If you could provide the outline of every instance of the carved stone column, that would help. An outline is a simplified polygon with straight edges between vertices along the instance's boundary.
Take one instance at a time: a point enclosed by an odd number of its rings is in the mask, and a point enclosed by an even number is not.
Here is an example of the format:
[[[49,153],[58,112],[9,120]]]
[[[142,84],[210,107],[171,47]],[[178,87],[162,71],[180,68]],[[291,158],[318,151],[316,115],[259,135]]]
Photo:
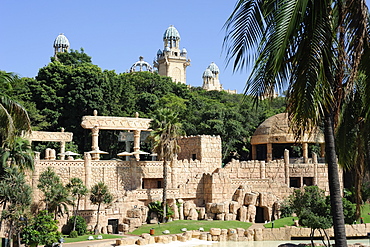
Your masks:
[[[60,144],[60,153],[64,153],[65,151],[65,141],[61,141]],[[65,160],[65,155],[60,155],[60,160]],[[63,132],[66,130],[63,128],[62,127],[61,132]]]
[[[303,161],[305,164],[308,163],[308,144],[309,143],[305,142],[303,143],[302,144],[302,149],[303,157]]]
[[[257,158],[257,146],[256,145],[252,145],[252,160],[256,160]]]
[[[34,166],[35,168],[32,174],[32,180],[33,196],[34,201],[38,201],[40,199],[39,196],[39,191],[37,187],[38,182],[39,178],[39,167],[38,167],[40,160],[40,152],[33,152],[35,153],[34,162]]]
[[[99,150],[98,140],[99,134],[99,130],[98,126],[94,126],[91,130],[92,130],[92,147],[91,145],[92,150]],[[92,159],[95,160],[99,160],[99,154],[92,154]]]
[[[290,180],[289,165],[290,161],[289,163],[289,150],[285,149],[284,152],[284,162],[285,178],[285,182],[288,186],[289,188],[290,184]]]
[[[267,143],[267,153],[266,160],[267,162],[272,161],[272,145],[271,143]]]
[[[179,207],[180,211],[179,209],[179,218],[180,220],[184,220],[184,208],[183,203],[185,202],[181,199],[178,199]]]
[[[89,190],[91,187],[91,178],[92,174],[91,167],[91,155],[87,152],[85,152],[84,154],[84,158],[85,176],[85,185]],[[86,196],[85,199],[85,211],[88,207],[88,200]]]
[[[318,165],[317,154],[314,152],[312,152],[313,163],[314,165],[314,170],[313,185],[317,185],[318,183]]]
[[[139,130],[134,130],[134,152],[136,152],[140,150],[140,135],[141,131]],[[135,154],[136,160],[138,161],[140,160],[140,156],[139,154]]]

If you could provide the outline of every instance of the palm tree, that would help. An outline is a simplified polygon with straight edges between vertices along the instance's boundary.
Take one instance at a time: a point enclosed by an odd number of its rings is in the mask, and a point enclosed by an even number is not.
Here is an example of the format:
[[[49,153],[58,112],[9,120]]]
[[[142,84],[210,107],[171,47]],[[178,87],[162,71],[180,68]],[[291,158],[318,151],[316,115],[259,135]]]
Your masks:
[[[177,139],[183,134],[181,122],[180,124],[177,113],[167,108],[156,110],[149,127],[153,130],[150,135],[153,145],[153,151],[158,154],[158,159],[163,161],[163,204],[162,202],[163,210],[163,223],[165,222],[167,213],[166,208],[168,180],[168,162],[172,163],[175,157],[180,150],[180,147],[178,146]]]
[[[19,135],[24,131],[31,131],[30,120],[26,110],[19,104],[10,98],[2,92],[0,92],[0,142],[3,146],[6,140],[11,141],[14,136]],[[0,84],[2,88],[7,87],[7,88],[11,87],[12,82],[18,79],[17,76],[12,73],[7,73],[3,71],[0,71]]]
[[[326,159],[328,166],[329,187],[333,216],[335,239],[336,246],[346,246],[346,237],[344,225],[344,220],[334,137],[334,131],[337,123],[342,101],[348,90],[352,90],[353,85],[361,60],[368,55],[368,41],[369,37],[368,22],[368,11],[364,0],[345,1],[323,0],[289,0],[285,1],[271,0],[240,0],[225,25],[226,33],[224,43],[229,59],[234,58],[234,71],[245,67],[248,59],[256,61],[246,85],[246,92],[250,93],[255,96],[257,101],[262,96],[271,95],[275,89],[281,90],[287,86],[288,90],[287,99],[289,117],[298,135],[323,122],[324,126]]]
[[[365,79],[362,75],[356,82],[355,89],[345,100],[341,115],[337,133],[336,135],[339,163],[347,170],[354,170],[354,181],[356,209],[356,218],[359,219],[361,212],[361,205],[363,204],[362,193],[363,179],[366,168],[366,161],[369,161],[370,148],[369,144],[370,134],[370,127],[368,115],[369,111],[366,100],[368,98],[365,92]],[[351,149],[351,153],[347,151]]]
[[[66,186],[70,191],[73,197],[73,201],[77,200],[77,203],[73,203],[74,209],[74,220],[73,227],[72,231],[75,231],[77,216],[77,215],[79,208],[80,199],[88,193],[88,189],[86,187],[83,183],[83,181],[79,178],[72,178],[68,184]]]
[[[98,205],[97,218],[97,222],[94,230],[94,234],[99,234],[100,232],[99,225],[99,221],[100,207],[102,203],[106,204],[110,204],[113,200],[113,196],[112,195],[109,191],[107,184],[106,186],[103,182],[99,182],[93,186],[90,191],[91,191],[90,200],[93,204]]]

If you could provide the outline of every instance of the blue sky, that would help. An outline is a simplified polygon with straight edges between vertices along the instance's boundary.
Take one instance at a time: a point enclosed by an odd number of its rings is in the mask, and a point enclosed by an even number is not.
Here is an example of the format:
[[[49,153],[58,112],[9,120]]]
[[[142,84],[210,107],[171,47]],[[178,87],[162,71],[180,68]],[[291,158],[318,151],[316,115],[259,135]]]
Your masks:
[[[174,0],[170,1],[156,0],[128,1],[124,0],[65,0],[61,1],[49,0],[2,0],[0,4],[1,11],[0,20],[1,25],[0,40],[0,70],[17,73],[22,76],[33,77],[37,75],[38,69],[48,64],[53,53],[53,42],[59,33],[64,33],[70,42],[71,48],[77,50],[84,48],[85,52],[92,57],[94,63],[103,69],[114,70],[118,73],[126,72],[136,60],[142,55],[146,61],[152,64],[158,49],[163,49],[163,33],[170,25],[174,25],[181,35],[180,48],[186,48],[192,65],[187,69],[187,84],[194,86],[202,86],[202,73],[212,61],[220,67],[220,81],[225,89],[235,89],[242,94],[249,71],[233,72],[231,66],[226,67],[225,54],[222,50],[222,44],[225,33],[222,27],[235,6],[236,0],[192,0],[182,1]]]

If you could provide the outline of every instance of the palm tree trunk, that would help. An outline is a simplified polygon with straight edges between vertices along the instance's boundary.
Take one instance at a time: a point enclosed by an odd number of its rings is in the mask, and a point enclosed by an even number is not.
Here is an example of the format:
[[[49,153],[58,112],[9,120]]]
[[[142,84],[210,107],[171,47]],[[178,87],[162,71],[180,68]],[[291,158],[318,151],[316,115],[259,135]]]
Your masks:
[[[97,218],[97,222],[95,227],[94,232],[95,235],[100,233],[99,225],[99,221],[100,207],[101,203],[99,203],[98,206]]]
[[[347,245],[345,227],[343,209],[339,178],[337,159],[335,147],[334,136],[333,113],[326,113],[325,116],[324,126],[325,130],[325,141],[326,161],[328,165],[328,174],[329,182],[330,200],[331,206],[333,219],[334,229],[335,246],[346,247]]]
[[[164,159],[163,166],[163,199],[162,203],[163,209],[163,216],[162,223],[165,223],[166,221],[166,217],[167,213],[166,210],[167,192],[167,182],[168,172],[167,163],[166,159]]]
[[[74,215],[73,232],[74,230],[75,232],[77,214],[79,206],[80,198],[78,195],[77,204],[75,208]]]

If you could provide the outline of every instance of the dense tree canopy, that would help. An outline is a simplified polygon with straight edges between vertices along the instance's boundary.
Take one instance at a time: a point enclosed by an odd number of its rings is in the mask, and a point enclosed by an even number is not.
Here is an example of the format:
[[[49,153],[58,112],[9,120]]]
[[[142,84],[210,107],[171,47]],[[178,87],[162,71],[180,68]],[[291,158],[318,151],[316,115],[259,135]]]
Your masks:
[[[258,125],[268,117],[281,112],[285,110],[285,98],[281,97],[268,101],[262,101],[257,109],[253,104],[252,99],[248,96],[215,91],[206,91],[202,89],[172,82],[170,77],[161,76],[157,73],[139,72],[118,74],[114,71],[103,70],[91,62],[91,58],[82,49],[59,54],[57,59],[53,58],[51,62],[40,70],[36,78],[21,78],[5,92],[10,96],[21,102],[29,112],[32,123],[34,129],[49,131],[58,131],[63,127],[66,131],[74,133],[74,141],[78,147],[77,152],[82,153],[91,149],[91,133],[80,126],[81,118],[86,115],[92,115],[95,108],[101,116],[116,116],[133,117],[137,111],[141,117],[152,117],[157,109],[166,107],[176,111],[187,135],[220,135],[222,139],[222,149],[224,162],[228,162],[232,157],[244,160],[249,159],[250,149],[250,138]],[[99,147],[103,150],[108,151],[111,158],[124,149],[124,143],[117,142],[119,131],[100,131],[99,136]],[[38,151],[43,151],[46,144],[39,143]],[[47,143],[49,147],[58,148],[58,143],[53,144]]]

